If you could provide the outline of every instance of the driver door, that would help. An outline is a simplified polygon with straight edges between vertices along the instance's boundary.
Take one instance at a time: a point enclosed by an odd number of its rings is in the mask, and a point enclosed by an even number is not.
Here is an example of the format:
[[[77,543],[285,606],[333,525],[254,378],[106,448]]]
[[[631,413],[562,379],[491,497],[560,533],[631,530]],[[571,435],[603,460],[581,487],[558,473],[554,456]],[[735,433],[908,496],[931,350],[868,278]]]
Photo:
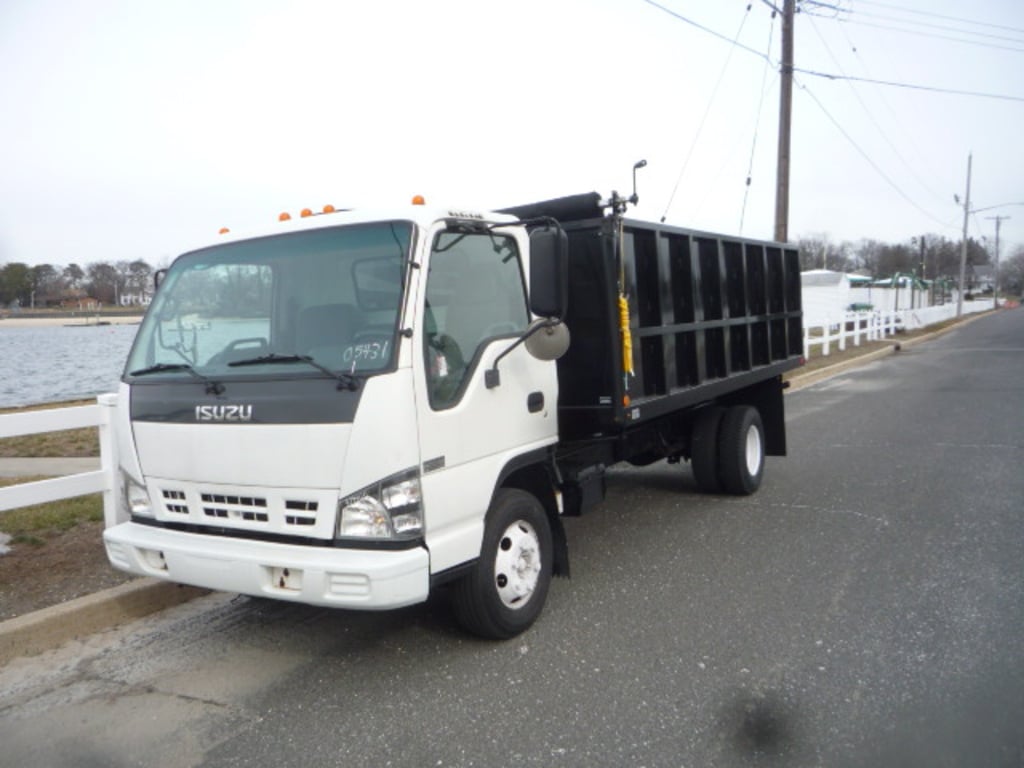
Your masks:
[[[527,328],[530,319],[519,245],[515,237],[488,232],[469,233],[447,230],[435,234],[427,269],[421,320],[419,372],[416,378],[427,541],[433,572],[442,571],[478,556],[485,515],[502,468],[513,456],[555,442],[557,431],[555,364],[533,359],[522,344],[500,360],[500,384],[487,388],[484,374]]]

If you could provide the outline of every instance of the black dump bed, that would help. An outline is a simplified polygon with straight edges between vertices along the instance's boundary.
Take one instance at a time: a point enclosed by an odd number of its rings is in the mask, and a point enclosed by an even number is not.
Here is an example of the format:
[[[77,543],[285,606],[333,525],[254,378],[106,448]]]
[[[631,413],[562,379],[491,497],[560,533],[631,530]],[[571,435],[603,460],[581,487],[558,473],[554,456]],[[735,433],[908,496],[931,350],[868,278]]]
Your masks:
[[[782,244],[707,233],[604,215],[597,193],[522,206],[508,210],[523,218],[547,215],[559,220],[569,236],[569,309],[565,319],[573,338],[568,352],[559,362],[559,425],[562,439],[572,441],[616,436],[644,422],[717,398],[777,376],[800,365],[803,346],[800,267],[797,248]],[[625,294],[632,351],[632,372],[626,372],[619,292]]]

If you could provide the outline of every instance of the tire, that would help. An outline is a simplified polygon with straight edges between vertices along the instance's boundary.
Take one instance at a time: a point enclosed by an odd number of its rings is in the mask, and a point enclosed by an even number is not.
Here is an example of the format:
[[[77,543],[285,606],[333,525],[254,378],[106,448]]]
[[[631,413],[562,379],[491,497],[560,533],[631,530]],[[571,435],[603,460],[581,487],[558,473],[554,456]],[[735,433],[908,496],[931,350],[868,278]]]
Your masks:
[[[722,489],[719,471],[719,435],[724,409],[717,406],[710,406],[703,409],[695,420],[691,434],[690,457],[692,471],[698,489],[705,493],[719,493]]]
[[[472,571],[453,585],[452,604],[457,619],[462,626],[473,634],[489,639],[508,639],[521,633],[532,625],[541,613],[551,581],[553,569],[553,549],[551,528],[545,510],[534,496],[519,489],[500,489],[497,494],[487,515],[480,556]]]
[[[720,426],[719,437],[719,475],[724,491],[734,495],[750,495],[759,488],[763,477],[765,462],[765,441],[762,420],[756,408],[749,406],[734,406],[726,411]]]

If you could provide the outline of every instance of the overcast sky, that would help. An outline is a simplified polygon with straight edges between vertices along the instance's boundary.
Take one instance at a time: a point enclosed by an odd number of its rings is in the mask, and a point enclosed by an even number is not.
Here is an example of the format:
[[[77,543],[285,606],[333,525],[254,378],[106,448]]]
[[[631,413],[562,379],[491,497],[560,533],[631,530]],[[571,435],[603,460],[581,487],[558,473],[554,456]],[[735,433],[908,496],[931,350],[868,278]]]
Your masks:
[[[404,204],[416,193],[435,203],[494,208],[590,190],[631,192],[631,165],[643,157],[636,216],[694,228],[768,238],[773,234],[781,24],[763,0],[450,0],[288,0],[4,0],[0,5],[0,261],[61,264],[142,259],[158,265],[228,226],[237,232],[271,223],[283,209]],[[805,3],[796,21],[796,67],[860,80],[834,80],[799,72],[794,90],[790,238],[826,232],[834,241],[873,238],[896,243],[929,232],[959,239],[968,155],[973,150],[972,209],[1024,201],[1024,4],[1019,0],[825,0]],[[1024,204],[972,213],[969,233],[994,241],[996,214],[1012,217],[1002,223],[1002,255],[1024,240]],[[874,84],[865,80],[1012,97],[1000,99]]]

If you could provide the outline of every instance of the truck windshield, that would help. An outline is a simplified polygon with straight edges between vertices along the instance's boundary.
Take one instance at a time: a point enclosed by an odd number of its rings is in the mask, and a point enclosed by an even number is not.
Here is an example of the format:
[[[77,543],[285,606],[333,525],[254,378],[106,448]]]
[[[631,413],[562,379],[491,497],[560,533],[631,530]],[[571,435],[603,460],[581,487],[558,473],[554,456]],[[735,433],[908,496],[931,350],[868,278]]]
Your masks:
[[[323,376],[323,369],[357,375],[391,368],[412,233],[411,223],[396,221],[309,230],[226,244],[184,254],[172,264],[140,328],[126,366],[125,377],[234,379],[267,376]],[[313,360],[316,365],[281,366],[281,355]]]

